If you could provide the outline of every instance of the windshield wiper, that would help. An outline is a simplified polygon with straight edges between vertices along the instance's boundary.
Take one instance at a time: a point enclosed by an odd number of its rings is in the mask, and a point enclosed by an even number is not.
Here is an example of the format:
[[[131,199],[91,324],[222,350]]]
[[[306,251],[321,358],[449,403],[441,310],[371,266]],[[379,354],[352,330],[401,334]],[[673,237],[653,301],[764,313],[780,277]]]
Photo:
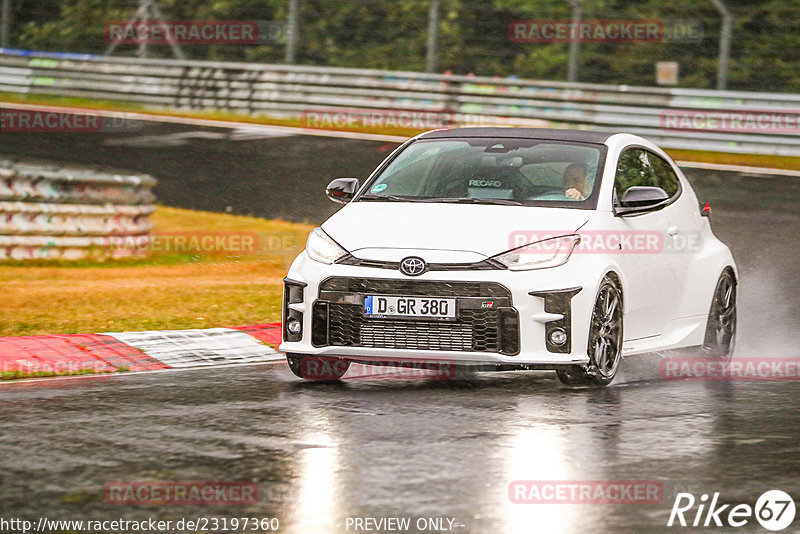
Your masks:
[[[520,201],[509,199],[480,198],[466,197],[410,197],[394,195],[379,195],[365,194],[358,198],[358,201],[365,200],[363,201],[407,202],[438,203],[436,202],[447,203],[482,204],[505,205],[510,205],[519,206],[524,204]]]
[[[358,201],[364,200],[365,201],[375,201],[398,202],[416,202],[420,200],[412,197],[406,197],[394,195],[374,195],[366,194],[358,198]]]
[[[477,204],[504,205],[512,205],[517,206],[524,205],[521,201],[510,199],[483,198],[463,197],[455,197],[449,198],[445,197],[443,198],[425,198],[420,200],[420,202],[431,202],[454,203]]]

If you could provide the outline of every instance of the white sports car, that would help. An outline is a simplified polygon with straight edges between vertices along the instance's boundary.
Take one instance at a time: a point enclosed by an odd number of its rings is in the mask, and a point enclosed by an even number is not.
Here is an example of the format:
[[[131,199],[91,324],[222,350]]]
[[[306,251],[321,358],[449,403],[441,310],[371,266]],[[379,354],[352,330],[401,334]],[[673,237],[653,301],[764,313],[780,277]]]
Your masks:
[[[607,385],[616,377],[622,356],[691,346],[714,357],[729,358],[735,342],[737,269],[730,250],[711,233],[708,204],[703,208],[682,172],[661,149],[639,136],[580,131],[516,128],[461,128],[427,132],[405,142],[378,167],[361,187],[356,179],[335,179],[326,190],[329,198],[347,205],[309,235],[306,249],[296,258],[285,280],[282,349],[294,373],[304,378],[340,379],[353,361],[385,365],[438,361],[482,369],[555,369],[561,381],[569,385]]]

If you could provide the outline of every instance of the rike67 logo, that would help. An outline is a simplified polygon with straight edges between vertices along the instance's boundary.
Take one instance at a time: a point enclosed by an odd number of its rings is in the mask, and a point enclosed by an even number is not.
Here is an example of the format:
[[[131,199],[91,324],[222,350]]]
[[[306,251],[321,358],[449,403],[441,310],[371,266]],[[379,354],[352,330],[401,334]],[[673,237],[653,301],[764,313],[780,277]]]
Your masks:
[[[739,528],[751,525],[753,518],[764,528],[771,531],[782,531],[791,525],[795,518],[796,508],[794,500],[786,492],[779,490],[771,490],[764,493],[758,498],[754,507],[747,504],[720,504],[719,499],[719,492],[715,492],[709,500],[709,494],[702,494],[698,500],[692,493],[677,493],[670,515],[667,526],[698,527],[705,528],[712,527],[728,527]]]

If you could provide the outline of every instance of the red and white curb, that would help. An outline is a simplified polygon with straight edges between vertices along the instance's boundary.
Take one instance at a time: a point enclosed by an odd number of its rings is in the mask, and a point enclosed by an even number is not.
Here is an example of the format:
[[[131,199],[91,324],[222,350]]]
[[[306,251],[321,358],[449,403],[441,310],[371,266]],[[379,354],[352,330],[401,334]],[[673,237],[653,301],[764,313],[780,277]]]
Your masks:
[[[226,328],[63,335],[0,337],[0,372],[5,379],[121,372],[125,371],[134,372],[178,368],[192,368],[281,361],[285,356],[274,348],[281,342],[281,323],[272,323],[237,328]]]

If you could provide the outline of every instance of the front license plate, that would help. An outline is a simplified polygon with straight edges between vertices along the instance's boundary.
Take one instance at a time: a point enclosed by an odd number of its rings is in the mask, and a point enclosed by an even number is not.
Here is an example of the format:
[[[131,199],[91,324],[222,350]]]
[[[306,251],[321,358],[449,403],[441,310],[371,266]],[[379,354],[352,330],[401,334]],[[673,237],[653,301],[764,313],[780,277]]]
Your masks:
[[[456,299],[420,297],[390,296],[370,295],[364,298],[364,313],[367,317],[376,318],[406,318],[431,319],[451,321],[456,320]]]

